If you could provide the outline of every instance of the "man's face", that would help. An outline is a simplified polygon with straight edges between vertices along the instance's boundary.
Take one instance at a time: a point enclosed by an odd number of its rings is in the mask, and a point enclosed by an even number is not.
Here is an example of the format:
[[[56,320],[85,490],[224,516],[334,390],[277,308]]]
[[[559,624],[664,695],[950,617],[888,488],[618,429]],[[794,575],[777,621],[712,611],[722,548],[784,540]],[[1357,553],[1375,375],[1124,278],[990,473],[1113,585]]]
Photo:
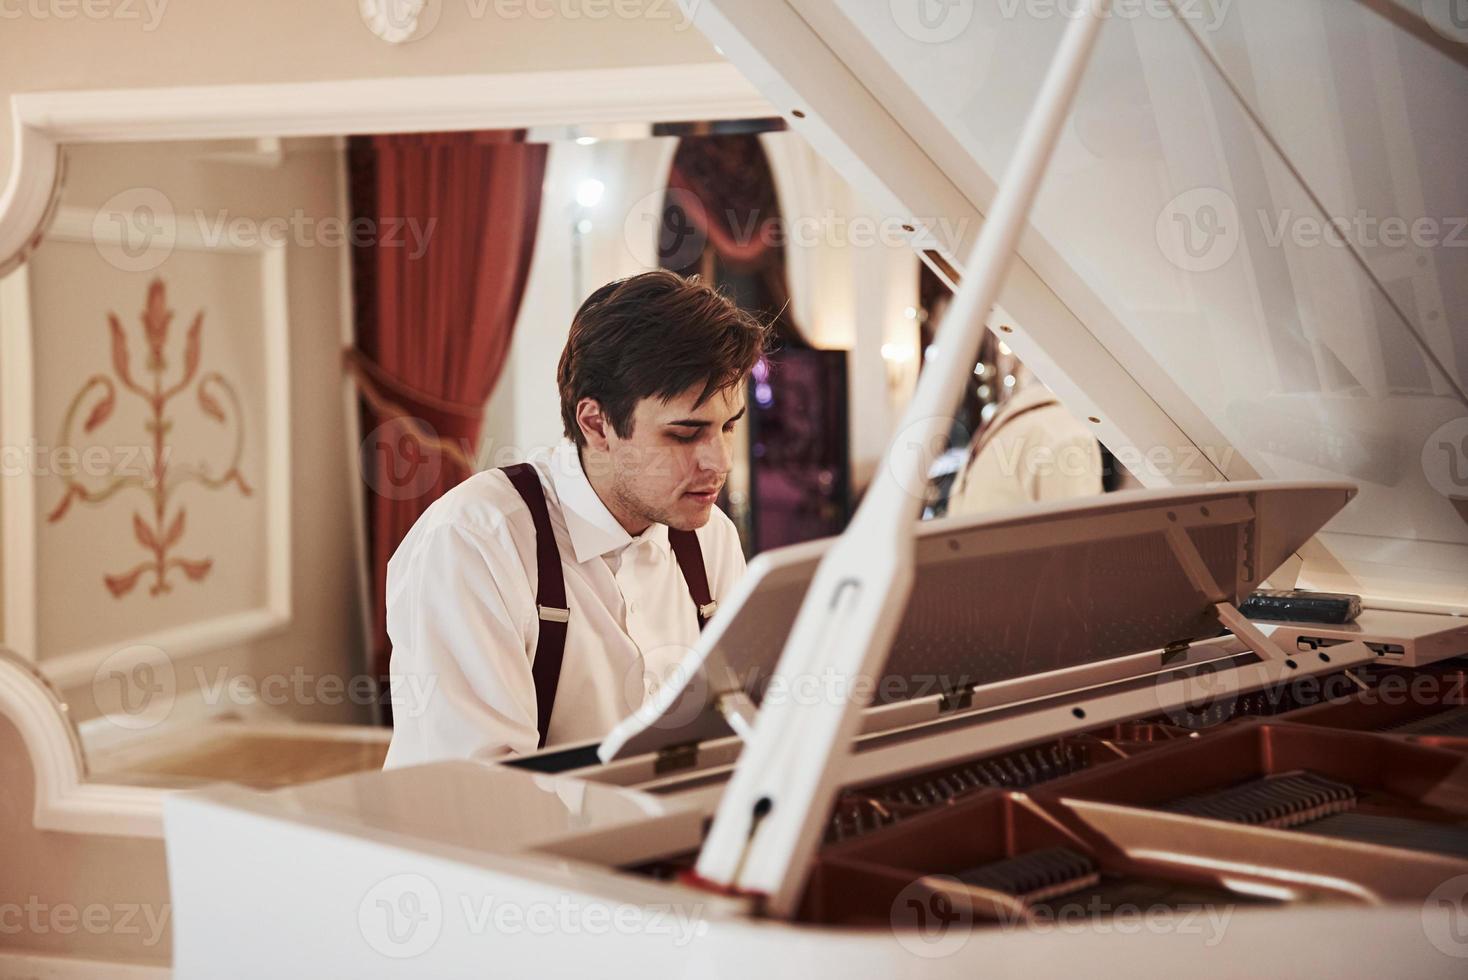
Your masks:
[[[634,407],[630,434],[624,438],[606,425],[611,508],[618,519],[662,523],[675,529],[692,530],[705,525],[730,469],[732,434],[745,409],[742,384],[711,395],[702,405],[694,405],[702,389],[694,386],[666,403],[654,398],[643,398]]]

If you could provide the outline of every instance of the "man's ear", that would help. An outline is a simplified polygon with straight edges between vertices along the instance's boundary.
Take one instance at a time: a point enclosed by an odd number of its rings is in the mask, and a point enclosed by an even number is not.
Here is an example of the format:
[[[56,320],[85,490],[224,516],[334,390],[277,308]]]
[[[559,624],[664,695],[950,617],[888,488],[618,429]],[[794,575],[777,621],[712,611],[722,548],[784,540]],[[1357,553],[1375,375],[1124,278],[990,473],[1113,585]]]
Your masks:
[[[609,447],[608,438],[612,431],[610,421],[604,413],[600,404],[597,400],[587,397],[581,399],[576,405],[576,420],[588,447],[600,451],[607,451]]]

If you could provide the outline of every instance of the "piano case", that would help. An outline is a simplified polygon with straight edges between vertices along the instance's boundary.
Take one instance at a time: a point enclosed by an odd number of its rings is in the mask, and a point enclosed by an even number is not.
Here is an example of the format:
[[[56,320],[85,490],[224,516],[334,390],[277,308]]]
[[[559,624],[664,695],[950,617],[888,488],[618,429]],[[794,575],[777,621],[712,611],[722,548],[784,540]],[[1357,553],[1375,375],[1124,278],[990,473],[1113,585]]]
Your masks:
[[[1444,880],[1468,872],[1468,758],[1447,749],[1468,744],[1391,733],[1404,719],[1434,718],[1462,704],[1464,668],[1452,663],[1416,668],[1396,666],[1381,645],[1346,640],[1324,648],[1297,639],[1286,649],[1271,637],[1295,637],[1287,626],[1239,623],[1234,605],[1354,495],[1349,486],[1236,484],[1167,494],[1142,492],[998,517],[932,522],[920,534],[914,590],[849,764],[853,773],[829,816],[797,917],[815,923],[853,925],[891,919],[899,894],[921,918],[937,904],[995,928],[1043,919],[1192,912],[1234,905],[1421,900]],[[823,542],[761,556],[679,684],[671,685],[602,743],[598,753],[610,765],[643,757],[660,792],[678,793],[680,767],[701,771],[700,752],[729,738],[728,700],[790,696],[769,678]],[[696,851],[627,865],[653,877],[690,879]]]

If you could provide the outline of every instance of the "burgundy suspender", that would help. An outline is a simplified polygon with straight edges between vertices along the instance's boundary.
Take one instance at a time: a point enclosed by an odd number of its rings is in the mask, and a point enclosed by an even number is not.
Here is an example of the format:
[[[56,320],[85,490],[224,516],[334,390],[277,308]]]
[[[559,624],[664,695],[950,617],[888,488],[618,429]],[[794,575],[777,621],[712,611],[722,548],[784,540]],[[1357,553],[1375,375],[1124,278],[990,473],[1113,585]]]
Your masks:
[[[538,644],[532,667],[537,701],[537,724],[540,747],[544,747],[563,659],[569,616],[563,572],[539,475],[531,464],[521,463],[502,468],[531,513],[536,531],[537,553],[537,604],[540,621]]]
[[[704,628],[718,606],[712,599],[700,545],[696,532],[670,528],[668,532],[669,542],[682,572],[695,605],[700,631]]]
[[[569,618],[569,610],[561,561],[550,520],[543,488],[537,471],[528,462],[502,468],[531,513],[536,533],[537,571],[537,604],[540,621],[539,638],[532,668],[537,701],[537,724],[540,747],[544,747],[562,666]],[[718,607],[711,596],[697,533],[668,528],[669,541],[695,604],[700,631]]]

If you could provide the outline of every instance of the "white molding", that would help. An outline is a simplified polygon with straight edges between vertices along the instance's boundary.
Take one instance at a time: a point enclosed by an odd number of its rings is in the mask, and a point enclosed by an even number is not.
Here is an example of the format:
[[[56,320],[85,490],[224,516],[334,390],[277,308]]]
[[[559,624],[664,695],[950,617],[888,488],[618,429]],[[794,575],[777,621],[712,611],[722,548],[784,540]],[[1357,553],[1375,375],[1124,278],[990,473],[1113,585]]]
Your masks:
[[[70,722],[66,706],[39,671],[14,654],[0,648],[0,713],[16,726],[25,745],[35,780],[33,822],[37,829],[78,833],[162,838],[162,801],[167,791],[147,787],[89,783],[79,738]]]
[[[729,63],[710,63],[536,72],[231,85],[27,93],[11,95],[15,148],[9,180],[0,200],[0,274],[37,245],[56,191],[60,144],[161,140],[247,138],[526,127],[570,123],[670,121],[755,117],[775,114],[768,102]]]
[[[292,615],[289,325],[285,242],[231,243],[226,235],[211,243],[197,222],[178,221],[173,249],[258,255],[260,265],[264,344],[265,478],[259,481],[266,509],[267,593],[264,606],[136,636],[94,647],[42,657],[35,625],[38,603],[34,582],[36,540],[33,479],[8,481],[3,503],[6,533],[0,541],[0,554],[5,564],[5,644],[38,664],[48,677],[64,689],[91,682],[101,663],[124,648],[139,646],[163,649],[174,663],[272,633],[289,624]],[[0,429],[6,445],[23,445],[33,437],[30,395],[34,366],[29,350],[33,328],[29,310],[16,301],[14,292],[28,289],[26,265],[0,283],[0,313],[26,315],[3,335],[3,376],[7,392],[0,404]],[[126,222],[96,221],[104,214],[67,206],[59,210],[46,239],[71,243],[121,242]],[[28,577],[14,577],[11,570],[30,568]],[[12,615],[22,626],[12,631]],[[11,378],[12,370],[25,376]]]
[[[35,659],[38,609],[35,588],[36,561],[35,482],[26,466],[18,477],[6,474],[0,493],[0,588],[0,645],[7,646],[29,659]],[[34,432],[33,361],[28,267],[22,265],[0,280],[0,451],[28,446]]]
[[[93,980],[102,975],[114,980],[169,980],[174,974],[170,967],[120,961],[109,961],[86,958],[0,951],[0,975],[8,977],[25,977],[37,980]]]
[[[292,504],[291,465],[293,446],[290,412],[290,390],[292,375],[289,353],[290,327],[286,250],[282,241],[262,248],[262,305],[264,333],[263,367],[265,376],[266,428],[263,458],[267,467],[267,478],[262,482],[265,492],[267,547],[266,569],[267,595],[266,610],[273,616],[277,625],[287,625],[292,619]]]
[[[70,833],[162,839],[164,800],[179,790],[104,781],[91,777],[80,737],[56,688],[36,667],[10,651],[0,648],[0,716],[14,724],[21,736],[34,776],[33,824],[37,829]],[[116,762],[132,753],[155,754],[179,748],[188,739],[222,734],[300,737],[314,741],[386,742],[391,736],[388,730],[367,726],[344,726],[255,720],[207,722],[196,718],[167,724],[171,737],[163,740],[146,736],[119,740],[102,753],[99,763]],[[81,727],[100,728],[111,724],[105,719],[94,719]]]
[[[60,196],[60,179],[63,161],[59,140],[25,121],[16,96],[11,95],[13,149],[10,172],[4,190],[0,192],[0,277],[16,268],[40,242],[47,223]]]

